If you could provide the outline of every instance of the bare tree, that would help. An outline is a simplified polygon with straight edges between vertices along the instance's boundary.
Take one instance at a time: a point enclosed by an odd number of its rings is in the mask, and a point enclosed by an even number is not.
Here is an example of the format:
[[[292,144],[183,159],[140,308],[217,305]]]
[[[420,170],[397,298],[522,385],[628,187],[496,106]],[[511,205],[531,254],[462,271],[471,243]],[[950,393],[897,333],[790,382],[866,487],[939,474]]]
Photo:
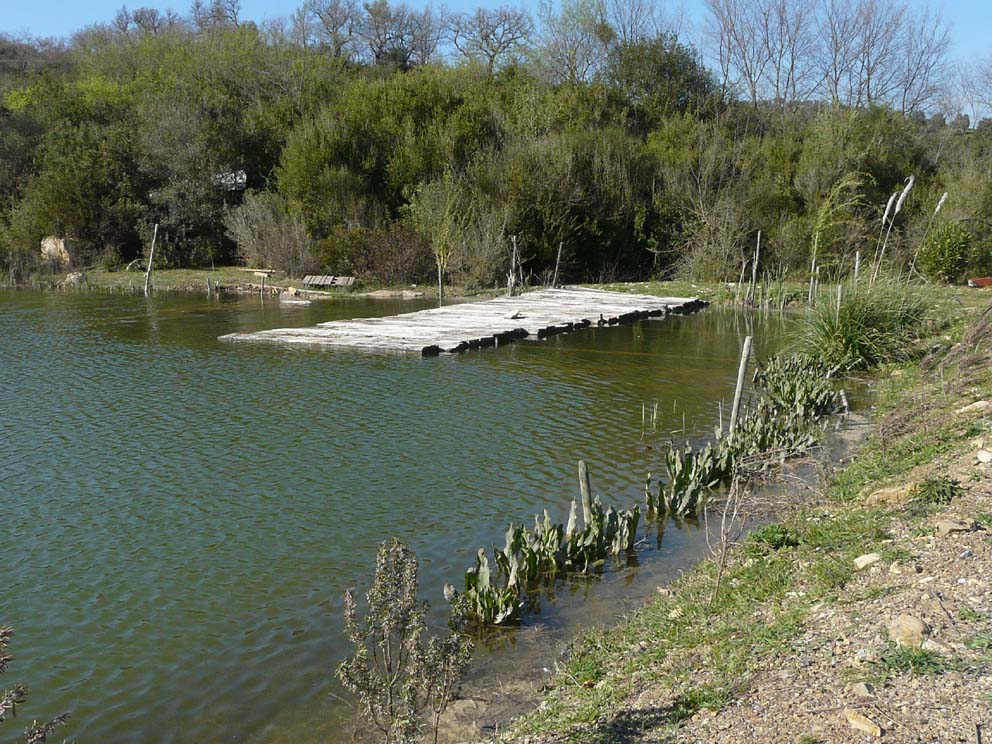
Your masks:
[[[815,62],[825,93],[833,103],[849,103],[849,93],[852,88],[852,80],[854,68],[857,17],[852,0],[824,0],[817,16],[817,34],[819,41],[815,56]]]
[[[909,14],[903,28],[901,63],[897,80],[898,99],[892,104],[904,113],[926,109],[936,103],[945,80],[946,57],[950,42],[950,32],[941,14],[924,7],[916,13]]]
[[[490,75],[523,52],[533,31],[533,23],[526,11],[505,6],[494,9],[477,8],[473,13],[455,14],[449,20],[449,30],[451,43],[462,56],[482,64]]]
[[[854,105],[867,105],[886,102],[897,90],[900,67],[904,62],[901,42],[906,21],[906,6],[897,0],[858,0],[856,11],[854,70],[856,86],[852,96]]]
[[[765,43],[764,26],[764,13],[758,4],[744,0],[705,0],[709,11],[710,36],[716,52],[723,84],[743,87],[752,104],[756,107],[761,95],[761,88],[770,60],[768,48]]]
[[[615,32],[617,42],[626,46],[645,39],[655,38],[664,33],[672,31],[677,24],[674,19],[670,19],[662,6],[655,0],[606,0],[605,5],[606,18]]]
[[[356,32],[367,46],[371,61],[377,64],[392,63],[404,68],[414,64],[425,64],[434,60],[442,36],[443,26],[438,15],[429,6],[419,13],[403,2],[390,4],[388,0],[375,0],[364,4],[364,14]]]
[[[210,0],[209,4],[201,0],[194,0],[191,10],[191,16],[194,24],[198,29],[203,30],[214,28],[236,27],[240,25],[239,17],[240,13],[240,0]]]
[[[303,7],[303,16],[300,21],[307,24],[308,31],[318,46],[325,48],[334,58],[348,59],[357,53],[358,30],[361,19],[361,9],[356,0],[308,0]]]
[[[609,50],[616,40],[616,34],[606,15],[606,7],[602,0],[563,0],[559,8],[550,0],[540,0],[539,15],[541,23],[540,52],[538,59],[551,81],[572,83],[592,80],[605,64]]]
[[[760,32],[768,62],[765,68],[765,83],[766,95],[784,109],[787,105],[807,101],[818,87],[819,81],[815,71],[815,6],[813,0],[765,0],[756,5],[762,21]]]
[[[116,12],[112,27],[117,33],[123,36],[161,35],[186,28],[186,23],[178,14],[171,10],[162,12],[155,8],[142,7],[132,11],[124,6]]]

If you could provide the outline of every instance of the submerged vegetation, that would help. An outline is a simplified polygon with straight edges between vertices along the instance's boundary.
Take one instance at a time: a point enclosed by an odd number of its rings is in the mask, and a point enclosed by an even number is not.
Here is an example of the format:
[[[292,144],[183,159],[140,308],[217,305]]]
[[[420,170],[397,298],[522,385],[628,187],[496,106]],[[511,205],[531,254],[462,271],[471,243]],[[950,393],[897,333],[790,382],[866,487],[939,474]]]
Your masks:
[[[18,709],[25,701],[27,697],[27,688],[20,684],[15,684],[11,689],[0,689],[0,725],[8,718],[12,719],[16,717]],[[66,725],[68,721],[68,715],[60,715],[50,721],[42,723],[35,720],[26,728],[24,740],[26,744],[42,744],[62,726]],[[7,667],[13,656],[8,652],[13,634],[13,630],[9,627],[0,626],[0,676],[7,671]]]

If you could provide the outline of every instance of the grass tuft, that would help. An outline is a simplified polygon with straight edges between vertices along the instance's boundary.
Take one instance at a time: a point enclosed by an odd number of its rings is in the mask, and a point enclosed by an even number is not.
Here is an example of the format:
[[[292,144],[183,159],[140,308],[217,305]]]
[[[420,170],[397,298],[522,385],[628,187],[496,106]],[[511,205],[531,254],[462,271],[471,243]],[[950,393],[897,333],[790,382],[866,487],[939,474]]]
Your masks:
[[[844,371],[868,369],[885,363],[909,361],[914,356],[915,342],[924,330],[928,306],[925,300],[905,287],[887,284],[876,286],[870,290],[850,285],[839,309],[835,303],[825,302],[807,310],[801,319],[793,343],[794,351],[819,358],[829,367]]]

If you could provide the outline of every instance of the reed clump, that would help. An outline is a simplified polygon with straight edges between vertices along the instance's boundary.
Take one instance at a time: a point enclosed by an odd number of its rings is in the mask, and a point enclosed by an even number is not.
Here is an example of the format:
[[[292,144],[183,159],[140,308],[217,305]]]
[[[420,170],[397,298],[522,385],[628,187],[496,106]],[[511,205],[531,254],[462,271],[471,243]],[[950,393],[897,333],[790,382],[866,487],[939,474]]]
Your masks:
[[[908,361],[915,352],[915,344],[926,327],[928,305],[925,299],[912,292],[909,287],[895,283],[880,283],[869,289],[851,284],[839,304],[825,303],[807,309],[801,319],[793,343],[793,351],[820,359],[830,368],[839,371],[865,370],[885,363]]]

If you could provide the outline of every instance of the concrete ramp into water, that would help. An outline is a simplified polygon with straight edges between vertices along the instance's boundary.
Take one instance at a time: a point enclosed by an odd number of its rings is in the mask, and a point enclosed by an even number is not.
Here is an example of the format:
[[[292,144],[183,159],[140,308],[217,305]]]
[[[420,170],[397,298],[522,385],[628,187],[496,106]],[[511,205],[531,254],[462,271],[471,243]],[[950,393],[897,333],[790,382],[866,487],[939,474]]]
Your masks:
[[[393,316],[328,322],[305,328],[287,328],[220,336],[221,340],[315,345],[385,351],[414,352],[429,356],[503,344],[526,338],[542,339],[555,334],[595,325],[616,325],[668,314],[693,312],[708,304],[697,298],[675,298],[578,288],[539,290],[512,297],[452,305]]]

